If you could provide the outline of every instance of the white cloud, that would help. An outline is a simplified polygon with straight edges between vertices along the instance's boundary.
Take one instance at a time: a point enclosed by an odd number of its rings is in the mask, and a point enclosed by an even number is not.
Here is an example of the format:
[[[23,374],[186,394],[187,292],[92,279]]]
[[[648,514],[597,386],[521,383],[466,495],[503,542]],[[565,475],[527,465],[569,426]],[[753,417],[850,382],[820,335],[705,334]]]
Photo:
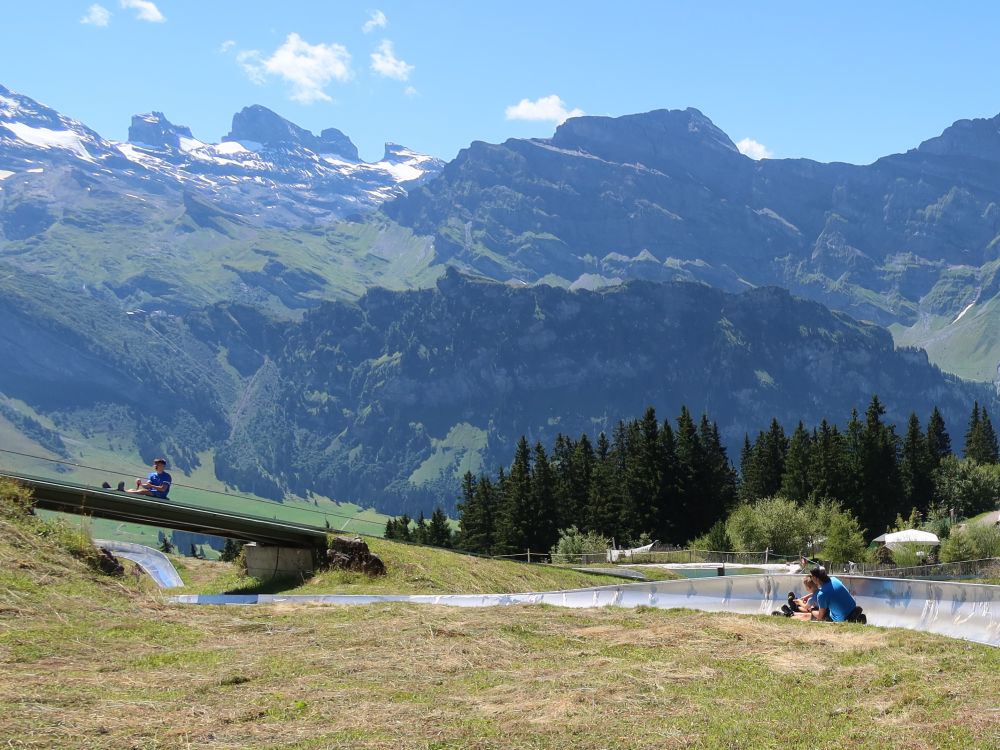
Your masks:
[[[149,22],[163,23],[166,19],[152,0],[120,0],[121,7],[127,9],[133,9],[137,11],[136,19]]]
[[[108,9],[98,4],[94,4],[89,7],[86,15],[79,20],[81,24],[93,25],[99,27],[104,27],[108,26],[112,14]]]
[[[773,157],[773,152],[761,143],[749,138],[745,138],[736,143],[737,148],[743,154],[755,160],[765,159]]]
[[[220,44],[219,51],[220,54],[225,54],[237,44],[234,40],[227,40]]]
[[[375,10],[372,14],[369,20],[364,23],[362,30],[366,34],[377,28],[384,28],[387,24],[387,19],[384,13],[380,10]]]
[[[395,57],[393,43],[388,40],[382,40],[377,51],[371,54],[371,69],[382,76],[402,81],[407,81],[414,67],[406,62]]]
[[[323,90],[333,80],[348,81],[352,75],[350,64],[351,56],[345,47],[339,44],[309,44],[296,33],[290,33],[283,44],[269,57],[265,58],[256,50],[241,51],[236,59],[253,83],[262,84],[272,75],[284,80],[292,86],[291,98],[302,103],[310,103],[321,100],[330,101],[330,96]]]
[[[404,95],[408,97],[415,97],[419,95],[418,90],[412,86],[408,86],[404,91]]]
[[[585,113],[577,108],[568,111],[565,104],[559,96],[554,94],[532,101],[525,98],[515,105],[508,106],[505,111],[506,120],[551,121],[558,125],[570,118],[581,116]]]

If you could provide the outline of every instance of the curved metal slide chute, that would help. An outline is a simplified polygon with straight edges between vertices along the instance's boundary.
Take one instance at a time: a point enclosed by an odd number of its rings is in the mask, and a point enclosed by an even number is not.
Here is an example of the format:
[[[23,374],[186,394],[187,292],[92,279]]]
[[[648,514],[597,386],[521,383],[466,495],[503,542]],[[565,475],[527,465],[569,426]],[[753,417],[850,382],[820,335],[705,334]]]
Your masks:
[[[383,602],[400,602],[474,607],[522,604],[544,604],[577,608],[611,606],[631,607],[646,606],[666,609],[685,608],[706,611],[766,615],[785,603],[788,591],[801,591],[802,575],[736,576],[627,584],[563,591],[514,594],[414,595],[181,595],[170,598],[173,602],[196,604],[266,604],[291,603],[368,604]],[[850,589],[872,625],[913,629],[1000,647],[1000,586],[928,581],[842,576],[841,580]]]
[[[162,552],[146,546],[131,543],[108,540],[101,540],[95,539],[94,544],[99,548],[107,550],[117,557],[121,557],[130,560],[138,565],[151,576],[160,587],[184,587],[183,581],[170,561]]]

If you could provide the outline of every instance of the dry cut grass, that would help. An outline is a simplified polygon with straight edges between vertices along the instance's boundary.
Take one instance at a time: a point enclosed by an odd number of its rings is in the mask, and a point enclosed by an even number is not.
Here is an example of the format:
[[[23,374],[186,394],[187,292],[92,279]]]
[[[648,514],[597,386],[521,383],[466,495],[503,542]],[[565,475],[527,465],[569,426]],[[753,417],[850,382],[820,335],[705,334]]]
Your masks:
[[[789,727],[806,727],[803,748],[1000,748],[1000,650],[918,633],[854,626],[812,625],[774,618],[641,609],[570,610],[525,606],[469,610],[392,604],[368,606],[176,607],[129,579],[109,581],[37,535],[30,525],[0,519],[0,748],[203,748],[299,748],[541,750],[617,748],[786,748],[790,743]]]

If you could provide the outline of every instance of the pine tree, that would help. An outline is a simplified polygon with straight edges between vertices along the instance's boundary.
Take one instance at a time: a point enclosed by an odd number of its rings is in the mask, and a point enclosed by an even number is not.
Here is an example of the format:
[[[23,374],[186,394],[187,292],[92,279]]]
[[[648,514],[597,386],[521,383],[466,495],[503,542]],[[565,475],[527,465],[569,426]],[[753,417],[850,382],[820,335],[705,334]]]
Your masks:
[[[531,504],[529,509],[531,513],[527,549],[547,552],[559,541],[557,508],[554,477],[544,448],[540,442],[535,442],[530,491]]]
[[[174,550],[174,546],[168,537],[163,536],[159,545],[158,549],[165,554],[171,554]]]
[[[428,544],[428,527],[422,510],[418,517],[415,528],[412,532],[411,537],[414,542],[424,545]]]
[[[754,473],[754,457],[753,448],[748,433],[745,433],[740,458],[740,472],[739,497],[742,502],[752,502],[756,493],[757,479]]]
[[[395,531],[395,539],[407,542],[413,540],[413,534],[410,527],[412,520],[408,515],[403,514],[396,520]]]
[[[497,528],[497,545],[505,554],[515,554],[525,552],[530,546],[533,520],[531,509],[531,471],[530,450],[525,436],[521,436],[515,450],[514,460],[504,483],[504,491],[500,513],[501,520]]]
[[[824,418],[813,435],[809,469],[810,501],[818,503],[828,500],[844,504],[848,500],[847,481],[847,460],[844,437],[839,433],[836,426],[830,426]]]
[[[622,541],[627,543],[637,539],[642,532],[641,517],[641,508],[646,499],[647,488],[642,481],[641,470],[642,452],[641,445],[641,432],[637,422],[631,420],[629,424],[620,421],[615,430],[612,451],[615,458],[616,476],[621,502],[620,510],[621,514],[619,522],[622,534]]]
[[[950,437],[946,429],[944,420],[937,406],[935,406],[929,419],[927,429],[927,441],[928,451],[935,469],[943,458],[952,454]]]
[[[702,478],[700,482],[706,494],[706,501],[703,505],[699,521],[698,534],[708,531],[715,522],[725,517],[736,502],[737,477],[722,443],[717,424],[709,422],[707,415],[703,413],[699,427],[699,441],[702,447],[703,463],[701,470]]]
[[[697,468],[702,464],[701,445],[698,441],[698,432],[687,406],[682,405],[680,413],[677,417],[677,428],[674,432],[674,443],[676,447],[677,463],[677,496],[676,539],[686,542],[698,535],[695,515],[701,500],[700,489],[697,485]]]
[[[978,443],[979,437],[979,428],[980,422],[978,401],[975,401],[970,417],[968,428],[965,435],[965,440],[964,451],[965,457],[973,459],[979,452],[979,447]]]
[[[432,514],[430,522],[427,527],[427,538],[426,543],[432,546],[444,548],[452,548],[452,534],[447,517],[444,512],[440,507],[436,507]]]
[[[861,437],[861,451],[859,459],[861,485],[857,517],[862,525],[870,531],[888,528],[897,513],[905,509],[906,501],[899,472],[899,441],[892,426],[884,424],[881,420],[886,411],[876,395],[872,399],[867,410]]]
[[[904,504],[926,513],[933,500],[934,489],[932,473],[935,466],[928,445],[928,441],[921,429],[918,417],[915,413],[911,413],[902,446],[902,453],[900,465],[900,471],[905,497]]]
[[[618,501],[614,467],[610,444],[603,432],[598,436],[587,502],[586,523],[587,529],[618,542],[622,540],[620,503]]]
[[[390,517],[386,522],[383,537],[384,539],[391,540],[396,539],[396,520],[394,517]]]
[[[980,442],[982,454],[980,463],[998,464],[998,446],[997,437],[986,409],[983,407],[981,411],[980,434]]]
[[[469,551],[490,554],[495,544],[495,530],[496,498],[493,486],[487,476],[481,476],[478,481],[468,472],[463,479],[463,502],[458,505],[460,530],[458,537],[458,547]]]
[[[659,432],[657,449],[659,472],[656,507],[658,514],[651,533],[657,540],[679,542],[676,526],[676,518],[679,508],[679,495],[677,475],[678,471],[678,463],[674,433],[669,421],[665,420]]]
[[[781,484],[780,494],[785,497],[799,504],[805,503],[809,497],[812,488],[809,479],[811,459],[812,438],[800,420],[789,442]]]

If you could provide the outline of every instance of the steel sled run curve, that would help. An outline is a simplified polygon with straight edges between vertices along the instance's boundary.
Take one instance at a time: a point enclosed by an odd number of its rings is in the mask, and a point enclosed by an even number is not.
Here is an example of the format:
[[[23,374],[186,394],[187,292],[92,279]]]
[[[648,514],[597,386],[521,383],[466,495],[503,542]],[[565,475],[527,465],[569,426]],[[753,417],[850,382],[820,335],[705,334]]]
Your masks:
[[[573,590],[514,594],[414,595],[184,595],[171,597],[172,602],[196,604],[259,604],[292,603],[369,604],[383,602],[400,602],[474,607],[522,604],[540,604],[576,608],[611,606],[631,607],[646,606],[667,609],[684,608],[713,612],[729,612],[756,615],[768,614],[786,602],[787,592],[802,590],[802,575],[735,576],[627,584]],[[870,625],[911,629],[1000,647],[1000,586],[914,580],[840,576],[866,614]]]

